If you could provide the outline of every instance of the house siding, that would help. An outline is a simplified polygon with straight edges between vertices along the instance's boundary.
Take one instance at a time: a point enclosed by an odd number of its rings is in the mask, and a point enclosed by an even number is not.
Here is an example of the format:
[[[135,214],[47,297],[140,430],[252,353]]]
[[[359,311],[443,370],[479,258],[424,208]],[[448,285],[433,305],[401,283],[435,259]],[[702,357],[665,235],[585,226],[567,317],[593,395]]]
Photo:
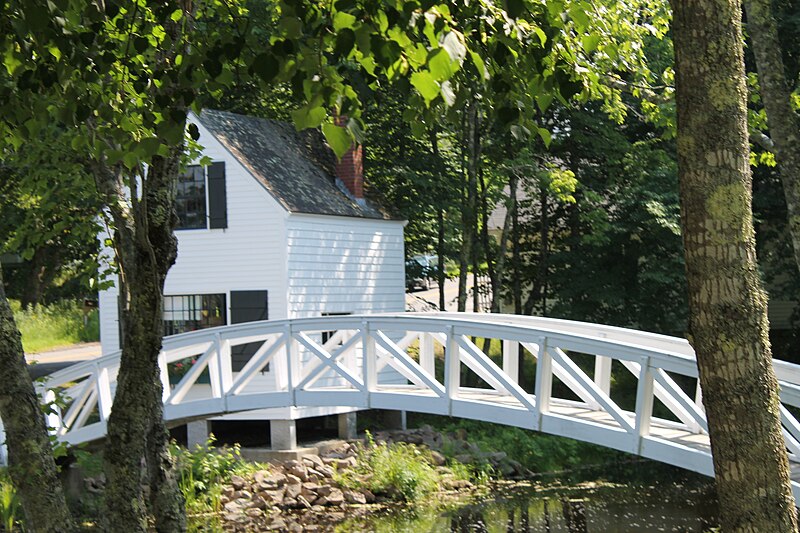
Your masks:
[[[360,314],[404,311],[405,295],[403,222],[309,215],[290,214],[287,223],[288,265],[288,312],[290,318],[316,317],[324,313],[345,313]]]
[[[205,229],[175,230],[178,241],[178,254],[176,263],[170,270],[165,283],[164,295],[181,295],[222,293],[226,295],[227,315],[230,324],[230,290],[269,290],[269,319],[287,318],[286,281],[286,220],[288,213],[254,177],[199,123],[200,141],[204,148],[203,154],[212,160],[225,162],[228,228],[222,229]],[[100,293],[99,297],[101,320],[101,341],[103,354],[119,349],[119,333],[117,300],[118,290],[113,287]]]

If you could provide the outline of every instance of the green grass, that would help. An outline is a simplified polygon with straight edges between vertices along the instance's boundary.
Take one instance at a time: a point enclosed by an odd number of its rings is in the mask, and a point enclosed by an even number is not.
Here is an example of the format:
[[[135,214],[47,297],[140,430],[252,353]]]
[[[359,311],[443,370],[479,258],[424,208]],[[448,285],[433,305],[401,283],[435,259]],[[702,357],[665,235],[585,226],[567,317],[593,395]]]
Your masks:
[[[16,491],[7,474],[4,470],[0,469],[0,530],[8,532],[16,531],[21,517],[21,510]]]
[[[82,306],[79,302],[71,301],[63,301],[44,306],[37,306],[31,309],[21,309],[19,302],[11,300],[11,305],[15,320],[22,335],[23,347],[26,353],[34,353],[83,342],[90,342],[99,340],[99,319],[97,310],[92,310],[88,315],[88,321],[84,326],[84,314]]]

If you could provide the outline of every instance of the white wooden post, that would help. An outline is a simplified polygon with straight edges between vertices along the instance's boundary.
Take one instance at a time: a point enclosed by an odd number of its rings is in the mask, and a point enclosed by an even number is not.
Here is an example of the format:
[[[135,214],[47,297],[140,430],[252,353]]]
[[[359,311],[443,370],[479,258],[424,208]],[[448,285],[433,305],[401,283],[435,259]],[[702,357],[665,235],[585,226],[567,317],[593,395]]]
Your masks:
[[[456,338],[453,325],[447,327],[446,336],[445,365],[445,388],[448,398],[451,400],[458,397],[458,391],[460,387],[460,348]],[[452,410],[452,403],[449,408]]]
[[[636,420],[635,425],[637,433],[637,453],[641,453],[642,441],[642,437],[649,435],[651,423],[654,398],[654,383],[653,374],[650,368],[650,356],[641,357],[639,380],[637,388],[636,409]]]
[[[212,388],[212,396],[216,398],[224,397],[231,390],[232,382],[231,345],[229,340],[223,341],[219,333],[215,334],[215,351],[214,358],[210,360],[208,365],[210,381]]]
[[[166,352],[161,350],[158,357],[158,362],[160,374],[160,378],[162,385],[162,401],[166,402],[169,398],[172,392],[169,380]]]
[[[519,344],[517,341],[503,340],[503,372],[514,382],[519,384]]]
[[[552,394],[552,378],[553,374],[552,363],[552,357],[548,351],[547,340],[546,336],[538,338],[538,353],[536,369],[535,392],[537,412],[537,428],[541,429],[542,421],[542,415],[550,411],[550,402]]]
[[[605,356],[596,356],[595,361],[594,382],[605,394],[610,396],[610,387],[612,363],[612,358]]]
[[[110,415],[112,406],[112,400],[109,373],[108,368],[99,368],[99,365],[95,364],[95,372],[97,376],[98,409],[100,415],[101,421],[107,421]]]
[[[374,338],[371,333],[371,328],[369,322],[365,320],[362,323],[362,344],[363,354],[364,384],[367,394],[368,395],[376,389],[378,384],[376,343]]]
[[[286,329],[286,366],[285,371],[287,390],[291,393],[292,405],[296,405],[296,387],[302,378],[300,370],[299,351],[298,341],[294,338],[291,324],[287,324]]]
[[[2,419],[0,419],[0,466],[8,466],[8,452],[5,440],[6,439]]]
[[[430,333],[420,333],[420,366],[431,375],[435,377],[434,339]]]

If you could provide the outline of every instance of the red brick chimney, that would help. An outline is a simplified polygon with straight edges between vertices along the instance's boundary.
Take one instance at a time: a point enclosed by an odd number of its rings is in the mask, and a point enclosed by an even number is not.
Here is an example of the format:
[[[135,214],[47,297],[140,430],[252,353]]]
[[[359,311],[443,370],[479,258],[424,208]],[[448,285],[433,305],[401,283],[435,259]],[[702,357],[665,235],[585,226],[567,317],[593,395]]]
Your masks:
[[[353,144],[351,147],[336,164],[336,172],[337,176],[358,201],[363,201],[364,197],[364,190],[363,155],[361,145]],[[349,117],[343,116],[338,116],[335,120],[336,125],[343,126],[347,123]]]

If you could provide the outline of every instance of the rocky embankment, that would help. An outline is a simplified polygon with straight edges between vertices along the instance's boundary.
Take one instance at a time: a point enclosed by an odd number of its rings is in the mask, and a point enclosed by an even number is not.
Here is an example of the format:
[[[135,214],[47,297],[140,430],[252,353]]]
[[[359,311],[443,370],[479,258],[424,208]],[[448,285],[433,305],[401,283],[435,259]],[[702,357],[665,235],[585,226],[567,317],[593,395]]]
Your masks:
[[[233,476],[230,485],[224,487],[221,500],[226,528],[236,531],[260,530],[301,531],[314,531],[322,517],[335,521],[345,508],[350,516],[354,510],[368,504],[387,502],[396,499],[394,494],[374,494],[366,488],[344,488],[337,480],[338,474],[357,467],[364,442],[352,441],[319,455],[308,455],[299,460],[273,462],[269,470],[261,470],[248,477]],[[420,429],[377,432],[374,436],[375,443],[409,443],[429,450],[429,460],[442,474],[442,490],[452,492],[472,489],[471,483],[448,474],[445,450],[459,463],[491,466],[491,471],[507,478],[519,477],[524,473],[521,465],[509,459],[504,452],[485,452],[467,441],[465,433],[442,434],[426,426]]]

